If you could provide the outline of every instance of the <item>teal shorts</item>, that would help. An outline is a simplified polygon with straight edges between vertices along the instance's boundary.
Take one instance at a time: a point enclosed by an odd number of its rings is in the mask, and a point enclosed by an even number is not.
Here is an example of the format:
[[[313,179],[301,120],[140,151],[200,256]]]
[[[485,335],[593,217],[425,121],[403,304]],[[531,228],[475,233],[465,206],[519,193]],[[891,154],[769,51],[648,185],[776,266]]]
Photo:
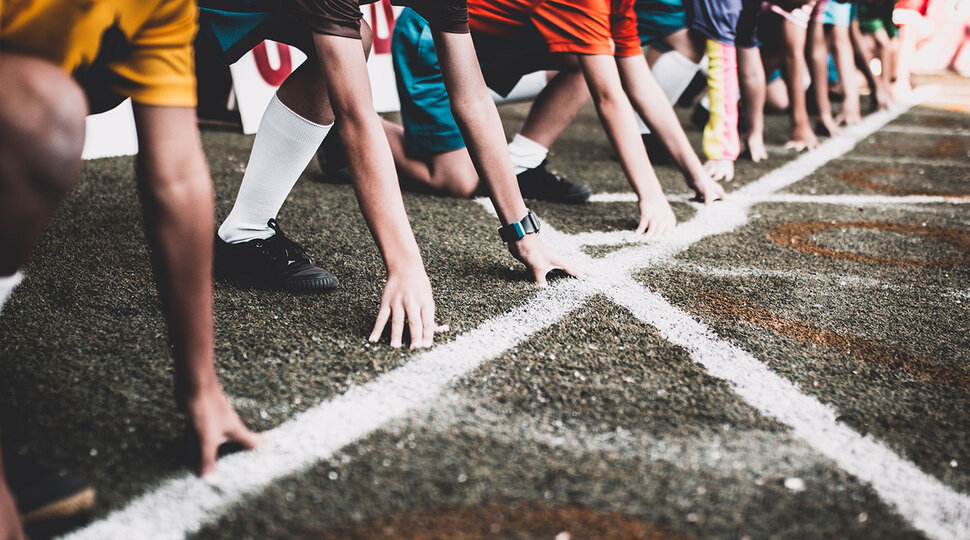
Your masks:
[[[637,17],[638,33],[641,45],[646,46],[654,43],[678,31],[688,27],[684,4],[682,0],[635,0],[635,10]]]
[[[464,148],[465,144],[451,110],[450,102],[440,70],[429,23],[412,9],[406,8],[396,20],[392,36],[391,51],[397,87],[401,104],[401,115],[405,133],[405,148],[409,154],[420,156],[447,152]]]
[[[847,2],[845,3],[834,0],[829,0],[824,17],[824,24],[842,27],[849,27],[851,22],[853,11],[853,4]]]

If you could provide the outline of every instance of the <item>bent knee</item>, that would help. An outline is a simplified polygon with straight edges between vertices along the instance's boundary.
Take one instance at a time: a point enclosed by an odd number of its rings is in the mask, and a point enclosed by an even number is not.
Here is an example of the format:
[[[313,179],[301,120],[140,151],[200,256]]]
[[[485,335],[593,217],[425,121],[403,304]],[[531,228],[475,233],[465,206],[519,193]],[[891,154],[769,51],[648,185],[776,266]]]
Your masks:
[[[462,198],[471,198],[475,193],[479,184],[479,178],[477,174],[474,170],[466,171],[458,170],[454,170],[441,174],[436,174],[433,182],[440,190],[453,197]]]
[[[0,71],[0,78],[6,82],[0,89],[0,131],[4,136],[0,146],[6,159],[20,162],[22,170],[27,171],[43,192],[49,190],[56,194],[66,192],[74,182],[83,147],[87,104],[83,91],[68,75],[49,62],[19,55],[6,55]]]

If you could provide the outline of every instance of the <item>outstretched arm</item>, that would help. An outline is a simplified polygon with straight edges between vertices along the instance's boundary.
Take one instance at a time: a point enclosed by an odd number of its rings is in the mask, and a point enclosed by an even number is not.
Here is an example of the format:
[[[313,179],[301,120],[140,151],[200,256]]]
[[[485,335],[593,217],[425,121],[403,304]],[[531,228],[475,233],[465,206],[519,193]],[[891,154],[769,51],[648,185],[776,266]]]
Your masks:
[[[682,170],[686,183],[705,204],[724,197],[725,193],[722,187],[711,179],[703,167],[700,160],[694,151],[678,119],[661,88],[653,76],[643,55],[615,58],[623,86],[634,107],[653,132],[657,134],[664,143]]]
[[[436,326],[434,320],[435,310],[431,286],[415,239],[406,214],[390,149],[372,101],[364,54],[358,39],[315,33],[314,38],[317,55],[336,120],[340,125],[340,135],[345,148],[358,150],[348,152],[349,165],[359,206],[384,260],[388,275],[375,325],[369,339],[377,342],[389,320],[391,324],[391,347],[401,347],[406,319],[411,337],[411,348],[431,347]]]
[[[464,137],[470,155],[481,178],[489,187],[492,201],[503,225],[522,220],[527,211],[515,178],[500,118],[494,103],[487,89],[479,67],[473,43],[469,34],[435,32],[434,36],[437,55],[454,116]],[[546,286],[546,274],[555,269],[560,269],[573,276],[580,276],[583,272],[543,244],[536,235],[530,234],[508,245],[510,252],[527,266],[533,274],[536,284]]]
[[[168,325],[175,360],[176,396],[187,413],[200,445],[199,475],[204,475],[214,471],[218,448],[224,443],[236,442],[253,449],[260,439],[245,427],[228,401],[217,378],[214,363],[212,266],[214,228],[214,195],[196,124],[194,108],[149,106],[136,104],[134,110],[139,144],[138,165],[140,186],[153,265]]]
[[[636,231],[654,237],[667,233],[674,227],[676,220],[650,163],[633,113],[633,109],[621,83],[617,65],[612,56],[602,55],[579,55],[579,61],[595,104],[599,117],[612,144],[618,155],[622,167],[639,201],[640,219]]]

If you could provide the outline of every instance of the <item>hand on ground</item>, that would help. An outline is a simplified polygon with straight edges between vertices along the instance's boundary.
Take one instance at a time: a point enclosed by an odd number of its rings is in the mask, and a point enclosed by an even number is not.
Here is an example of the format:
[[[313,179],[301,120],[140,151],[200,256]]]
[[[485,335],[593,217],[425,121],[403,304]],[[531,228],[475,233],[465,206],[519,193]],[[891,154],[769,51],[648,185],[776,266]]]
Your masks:
[[[797,151],[816,149],[820,144],[820,143],[817,137],[810,127],[805,126],[803,127],[793,129],[791,140],[786,143],[784,148],[789,149],[793,149]]]
[[[875,91],[875,103],[878,110],[888,110],[891,104],[892,100],[889,92],[885,89],[880,88]]]
[[[756,163],[768,159],[768,154],[765,147],[762,134],[750,135],[745,138],[745,142],[752,161]]]
[[[571,276],[580,278],[585,276],[586,272],[576,265],[568,261],[543,243],[537,234],[528,234],[517,241],[508,243],[509,252],[518,260],[527,266],[532,275],[536,285],[540,287],[547,287],[547,275],[554,270],[561,270]]]
[[[844,110],[836,116],[835,121],[840,124],[844,123],[848,126],[856,125],[862,122],[862,117],[860,111],[847,112]]]
[[[219,386],[202,392],[198,396],[186,398],[186,411],[189,417],[189,422],[197,437],[200,455],[198,475],[204,477],[215,471],[220,446],[227,443],[236,443],[247,449],[254,449],[262,443],[262,437],[258,434],[251,432],[243,423]]]
[[[657,197],[652,199],[641,199],[639,203],[640,220],[636,232],[639,233],[645,233],[648,238],[656,238],[664,235],[670,232],[676,226],[676,219],[670,206],[665,198],[661,197]]]
[[[732,160],[722,159],[718,159],[714,160],[708,160],[704,165],[705,170],[712,180],[717,181],[724,181],[729,182],[734,179],[734,163]]]
[[[830,116],[828,118],[819,118],[819,126],[824,133],[832,137],[840,135],[842,133],[842,129],[839,124],[841,123]]]
[[[435,322],[435,306],[430,281],[420,260],[414,267],[398,271],[389,272],[375,325],[369,338],[370,342],[378,342],[389,320],[391,324],[390,346],[395,349],[402,346],[405,321],[407,321],[411,339],[410,349],[423,348],[430,348],[433,344],[434,333],[440,329]]]

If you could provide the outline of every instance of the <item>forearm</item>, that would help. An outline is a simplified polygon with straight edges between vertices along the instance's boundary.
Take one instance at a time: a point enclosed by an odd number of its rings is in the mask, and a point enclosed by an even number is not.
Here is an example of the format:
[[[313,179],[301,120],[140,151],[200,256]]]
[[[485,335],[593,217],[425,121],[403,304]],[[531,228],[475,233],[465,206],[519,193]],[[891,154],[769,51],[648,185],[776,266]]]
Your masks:
[[[654,133],[660,138],[682,170],[690,174],[699,175],[703,173],[703,167],[699,158],[692,148],[681,124],[658,83],[650,71],[643,56],[620,58],[616,60],[622,84],[633,106]]]
[[[811,75],[813,92],[818,106],[820,116],[824,119],[832,119],[832,108],[829,100],[828,73],[828,51],[823,24],[819,22],[812,21],[809,25],[809,44],[811,63],[809,67]]]
[[[382,256],[388,272],[392,273],[405,267],[423,266],[419,249],[408,220],[388,143],[380,124],[379,118],[376,113],[366,115],[352,114],[337,117],[341,124],[340,136],[346,148],[370,149],[366,152],[348,152],[349,166],[359,207]]]
[[[764,132],[764,109],[766,97],[766,79],[759,49],[755,47],[738,49],[739,86],[742,103],[741,112],[744,116],[744,123],[746,134],[759,133]]]
[[[493,101],[485,85],[470,36],[466,34],[455,34],[436,32],[434,36],[436,49],[442,74],[451,103],[452,111],[465,140],[469,153],[482,181],[488,185],[492,201],[503,225],[522,219],[526,213],[526,206],[521,196],[513,170],[500,118]]]
[[[140,183],[145,214],[147,233],[151,249],[153,266],[168,325],[174,355],[177,394],[182,398],[201,394],[218,386],[214,366],[213,295],[211,275],[214,231],[214,194],[199,147],[198,157],[189,156],[176,166],[164,167],[152,162],[153,156],[143,156],[140,160]],[[178,164],[178,150],[171,155],[163,158]]]
[[[365,60],[359,41],[348,38],[316,34],[314,39],[323,78],[326,85],[336,121],[340,124],[340,136],[345,148],[354,150],[347,152],[348,163],[360,209],[382,255],[389,274],[406,267],[424,266],[405,211],[392,155],[378,116],[373,107]]]
[[[621,165],[634,191],[641,200],[663,197],[662,189],[647,156],[635,119],[632,106],[623,90],[616,66],[612,58],[592,55],[582,55],[580,62],[596,107],[597,112],[609,139],[617,154]]]

